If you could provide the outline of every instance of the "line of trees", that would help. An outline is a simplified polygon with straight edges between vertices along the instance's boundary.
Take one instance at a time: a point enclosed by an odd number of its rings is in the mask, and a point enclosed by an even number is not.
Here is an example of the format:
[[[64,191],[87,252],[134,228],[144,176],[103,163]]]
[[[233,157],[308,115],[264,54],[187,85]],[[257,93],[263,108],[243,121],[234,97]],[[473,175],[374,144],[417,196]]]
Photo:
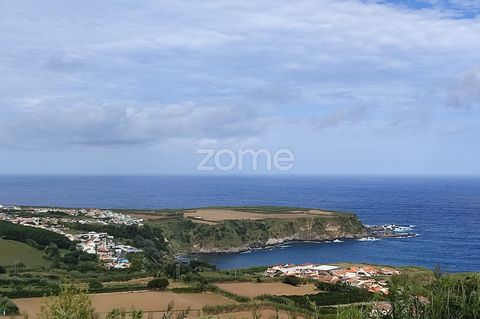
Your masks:
[[[60,234],[56,233],[43,229],[15,224],[7,221],[0,221],[0,237],[7,239],[23,242],[29,244],[35,243],[42,246],[36,248],[43,248],[47,246],[51,243],[55,243],[57,247],[63,249],[67,249],[71,246],[72,242],[66,237]]]

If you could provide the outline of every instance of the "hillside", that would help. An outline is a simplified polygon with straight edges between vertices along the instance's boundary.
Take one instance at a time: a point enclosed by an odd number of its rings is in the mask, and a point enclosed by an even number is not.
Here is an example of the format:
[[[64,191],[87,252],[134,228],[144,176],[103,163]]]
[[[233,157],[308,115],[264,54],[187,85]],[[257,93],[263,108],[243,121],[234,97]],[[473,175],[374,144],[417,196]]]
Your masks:
[[[221,208],[203,208],[179,211],[175,213],[176,218],[162,218],[154,214],[149,220],[150,224],[160,227],[173,248],[177,252],[197,252],[206,253],[237,252],[281,243],[286,241],[301,240],[327,240],[364,237],[368,233],[355,214],[333,212],[314,209],[308,209],[277,207],[223,207]]]
[[[45,254],[43,252],[28,245],[17,241],[0,239],[0,253],[1,251],[0,264],[3,265],[13,265],[17,262],[20,262],[27,266],[33,267],[40,266],[48,266],[52,263],[44,258]]]

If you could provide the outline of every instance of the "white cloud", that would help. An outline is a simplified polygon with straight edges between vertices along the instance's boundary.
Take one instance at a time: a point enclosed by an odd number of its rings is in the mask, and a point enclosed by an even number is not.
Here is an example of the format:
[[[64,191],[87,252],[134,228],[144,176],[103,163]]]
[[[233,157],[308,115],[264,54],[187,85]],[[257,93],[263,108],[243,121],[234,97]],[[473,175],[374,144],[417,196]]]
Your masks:
[[[72,2],[22,0],[0,2],[0,144],[47,149],[62,145],[116,147],[157,144],[169,139],[181,139],[190,144],[261,143],[290,134],[295,137],[299,130],[314,137],[339,126],[344,134],[361,132],[366,136],[379,126],[398,135],[412,128],[428,130],[446,119],[445,94],[449,105],[466,109],[478,102],[478,70],[457,75],[478,65],[480,22],[479,18],[459,19],[442,5],[436,3],[436,9],[416,9],[356,0],[245,1],[221,2],[212,0],[181,2],[143,0],[132,2],[123,1],[103,2],[92,0]],[[475,3],[468,0],[455,0],[456,5],[475,10]],[[461,116],[456,116],[454,127],[468,127]],[[456,81],[450,90],[444,84]],[[371,143],[373,138],[369,137],[364,143]]]
[[[9,118],[0,119],[0,134],[3,138],[0,144],[8,146],[33,147],[42,147],[56,145],[70,145],[113,146],[117,147],[159,143],[167,139],[189,139],[193,140],[212,139],[228,139],[234,137],[247,138],[262,132],[269,120],[250,108],[235,108],[227,106],[209,106],[197,105],[191,102],[180,104],[149,106],[138,106],[132,103],[120,102],[102,102],[78,103],[61,100],[47,100],[15,110],[15,114]]]

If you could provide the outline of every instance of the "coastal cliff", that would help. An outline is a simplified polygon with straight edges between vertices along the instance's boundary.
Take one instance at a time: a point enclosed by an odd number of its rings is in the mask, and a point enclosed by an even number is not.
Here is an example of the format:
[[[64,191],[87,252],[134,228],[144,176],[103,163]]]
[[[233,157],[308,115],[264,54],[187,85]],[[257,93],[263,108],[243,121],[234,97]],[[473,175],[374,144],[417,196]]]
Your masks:
[[[354,214],[339,214],[329,216],[313,217],[305,217],[286,219],[242,220],[225,220],[215,223],[202,223],[184,219],[175,223],[163,224],[164,233],[173,249],[178,252],[201,253],[220,253],[239,252],[266,247],[290,241],[323,241],[339,239],[351,239],[364,237],[368,235],[368,231]]]

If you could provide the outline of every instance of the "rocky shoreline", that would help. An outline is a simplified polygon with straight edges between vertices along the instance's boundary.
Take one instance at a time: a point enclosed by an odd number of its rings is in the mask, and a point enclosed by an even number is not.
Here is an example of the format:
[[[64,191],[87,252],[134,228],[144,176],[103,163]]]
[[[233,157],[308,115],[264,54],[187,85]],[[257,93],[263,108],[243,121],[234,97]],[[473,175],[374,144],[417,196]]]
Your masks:
[[[415,227],[415,225],[404,226],[400,225],[392,224],[386,225],[380,225],[366,226],[372,237],[379,238],[412,238],[418,235],[415,233],[411,232]]]
[[[271,238],[264,242],[256,242],[249,245],[227,248],[205,248],[194,245],[192,253],[195,254],[220,254],[243,253],[258,250],[263,250],[272,249],[281,245],[297,242],[311,242],[324,243],[341,242],[345,240],[373,241],[383,239],[389,239],[412,238],[417,236],[417,234],[410,231],[412,227],[393,225],[377,225],[373,226],[365,226],[365,232],[358,234],[345,235],[340,237],[316,236],[309,238],[300,238],[299,235],[280,238]]]

